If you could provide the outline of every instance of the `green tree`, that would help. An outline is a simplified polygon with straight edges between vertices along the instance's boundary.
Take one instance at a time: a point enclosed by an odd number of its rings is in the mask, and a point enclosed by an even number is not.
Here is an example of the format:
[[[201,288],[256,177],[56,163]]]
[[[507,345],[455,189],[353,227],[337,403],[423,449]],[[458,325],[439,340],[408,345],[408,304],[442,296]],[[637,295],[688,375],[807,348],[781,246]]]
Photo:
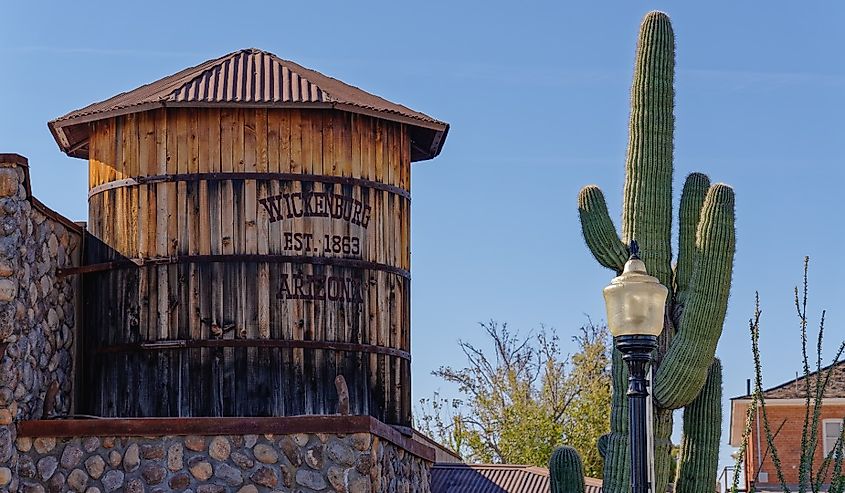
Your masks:
[[[457,452],[468,461],[479,462],[529,464],[546,467],[553,450],[563,443],[574,447],[582,455],[586,475],[601,478],[603,462],[594,444],[601,435],[608,432],[611,391],[608,334],[606,328],[589,323],[573,339],[579,349],[570,356],[563,354],[555,331],[542,328],[536,333],[522,337],[507,326],[492,321],[480,324],[493,348],[487,351],[467,341],[458,342],[467,360],[464,368],[441,367],[432,373],[445,381],[456,385],[463,398],[448,400],[435,393],[434,397],[421,400],[416,419],[418,428],[442,444]]]

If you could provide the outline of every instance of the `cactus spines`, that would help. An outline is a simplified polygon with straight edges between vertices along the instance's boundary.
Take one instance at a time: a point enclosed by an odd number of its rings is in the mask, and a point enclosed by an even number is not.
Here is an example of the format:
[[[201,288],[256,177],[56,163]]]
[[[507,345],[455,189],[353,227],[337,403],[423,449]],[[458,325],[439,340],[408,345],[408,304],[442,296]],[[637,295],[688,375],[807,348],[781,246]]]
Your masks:
[[[639,243],[648,272],[673,291],[667,299],[667,315],[654,359],[653,401],[654,405],[654,428],[655,491],[664,491],[670,479],[672,411],[692,404],[704,387],[724,321],[731,279],[735,242],[733,189],[723,184],[711,185],[707,176],[696,172],[688,176],[683,189],[679,214],[679,244],[676,270],[672,271],[672,202],[675,40],[670,20],[665,13],[651,12],[644,17],[639,34],[631,96],[631,113],[623,202],[621,238],[617,237],[602,192],[594,186],[585,187],[579,195],[578,202],[583,234],[590,251],[600,264],[618,272],[624,263],[625,245],[634,239]],[[621,493],[630,489],[626,386],[628,373],[617,352],[613,351],[613,406],[605,459],[604,492]],[[700,420],[692,419],[688,426],[701,426]]]
[[[696,245],[698,251],[686,303],[683,307],[682,324],[655,374],[654,397],[660,408],[679,409],[693,401],[703,386],[721,333],[728,301],[735,244],[734,213],[734,194],[731,188],[721,183],[712,186],[706,196],[698,226]]]
[[[561,446],[554,451],[549,462],[549,474],[552,493],[585,493],[584,471],[582,462],[577,452],[574,448],[567,446]]]
[[[722,394],[722,378],[721,365],[719,359],[714,359],[710,367],[706,382],[700,393],[692,403],[684,409],[684,421],[677,476],[675,484],[676,490],[685,493],[713,493],[713,481],[718,472],[719,447],[721,436],[722,414],[721,402]]]
[[[692,173],[686,178],[681,197],[679,216],[680,221],[678,262],[675,271],[675,281],[676,299],[681,305],[685,301],[694,266],[697,251],[696,246],[696,236],[701,210],[707,193],[710,187],[710,179],[702,173]],[[679,321],[675,320],[676,326]]]
[[[641,257],[648,267],[649,273],[666,286],[671,286],[671,247],[672,199],[673,147],[674,117],[674,70],[675,46],[673,30],[668,16],[661,12],[650,12],[644,18],[640,28],[634,76],[631,91],[631,108],[626,165],[626,177],[623,196],[622,239],[625,244],[637,239],[643,253]]]
[[[585,186],[579,194],[578,200],[583,236],[590,250],[601,265],[621,273],[628,256],[628,250],[619,238],[608,212],[604,195],[597,186]]]

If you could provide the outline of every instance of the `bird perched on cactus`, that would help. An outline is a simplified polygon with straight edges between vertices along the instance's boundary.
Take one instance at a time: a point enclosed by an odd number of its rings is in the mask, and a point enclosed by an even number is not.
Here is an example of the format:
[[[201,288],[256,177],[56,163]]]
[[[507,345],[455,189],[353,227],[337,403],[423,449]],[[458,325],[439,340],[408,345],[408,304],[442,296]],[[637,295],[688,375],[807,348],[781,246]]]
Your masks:
[[[706,383],[711,386],[721,382],[721,367],[713,363],[716,346],[721,333],[727,306],[735,248],[734,191],[724,184],[711,185],[707,176],[694,172],[686,178],[680,201],[678,255],[673,269],[672,239],[672,208],[675,38],[669,17],[662,12],[650,12],[644,17],[640,29],[632,88],[630,122],[623,201],[621,239],[614,227],[601,190],[593,185],[581,189],[578,200],[582,230],[587,246],[600,264],[620,273],[628,256],[627,244],[636,239],[649,273],[670,289],[664,326],[654,358],[654,377],[653,381],[655,482],[652,491],[664,492],[670,480],[672,416],[676,408],[711,409],[719,405],[720,392],[702,391]],[[618,350],[614,351],[611,432],[603,444],[605,461],[603,490],[607,493],[630,492],[630,465],[626,398],[627,372]],[[717,449],[721,425],[705,412],[685,412],[685,449],[691,451],[706,447]],[[711,489],[716,477],[716,463],[711,460],[687,460],[680,463],[678,477],[685,479],[676,491],[683,493],[698,491],[691,486],[700,483]]]
[[[584,469],[582,462],[577,452],[574,448],[567,446],[563,446],[556,449],[551,456],[549,463],[549,474],[551,489],[551,493],[585,493]]]

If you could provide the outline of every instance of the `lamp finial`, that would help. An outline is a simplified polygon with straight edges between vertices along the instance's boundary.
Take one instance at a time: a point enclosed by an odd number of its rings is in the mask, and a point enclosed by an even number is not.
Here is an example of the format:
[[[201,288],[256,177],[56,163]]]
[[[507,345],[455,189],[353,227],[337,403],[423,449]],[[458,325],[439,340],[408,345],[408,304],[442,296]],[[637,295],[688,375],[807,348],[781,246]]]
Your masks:
[[[629,260],[638,259],[640,259],[639,254],[639,248],[638,244],[636,240],[631,240],[629,249],[630,253],[630,255]]]

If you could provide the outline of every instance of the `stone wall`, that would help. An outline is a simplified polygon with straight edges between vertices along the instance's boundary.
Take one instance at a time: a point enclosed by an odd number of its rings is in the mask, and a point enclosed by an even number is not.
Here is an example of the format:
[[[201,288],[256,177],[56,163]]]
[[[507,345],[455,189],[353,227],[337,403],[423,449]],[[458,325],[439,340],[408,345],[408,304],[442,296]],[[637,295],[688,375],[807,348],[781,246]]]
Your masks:
[[[16,465],[14,421],[36,419],[46,415],[69,414],[72,405],[74,336],[77,313],[74,278],[58,279],[56,269],[79,265],[81,254],[82,229],[43,205],[31,195],[27,159],[13,154],[0,154],[0,488],[12,481]]]
[[[24,492],[53,492],[70,491],[90,493],[106,493],[116,491],[157,493],[166,491],[204,493],[238,492],[245,493],[265,492],[386,493],[429,493],[429,462],[374,434],[364,432],[347,434],[304,433],[284,435],[254,435],[137,437],[37,438],[19,437],[15,443],[19,455],[17,484],[10,485]]]

